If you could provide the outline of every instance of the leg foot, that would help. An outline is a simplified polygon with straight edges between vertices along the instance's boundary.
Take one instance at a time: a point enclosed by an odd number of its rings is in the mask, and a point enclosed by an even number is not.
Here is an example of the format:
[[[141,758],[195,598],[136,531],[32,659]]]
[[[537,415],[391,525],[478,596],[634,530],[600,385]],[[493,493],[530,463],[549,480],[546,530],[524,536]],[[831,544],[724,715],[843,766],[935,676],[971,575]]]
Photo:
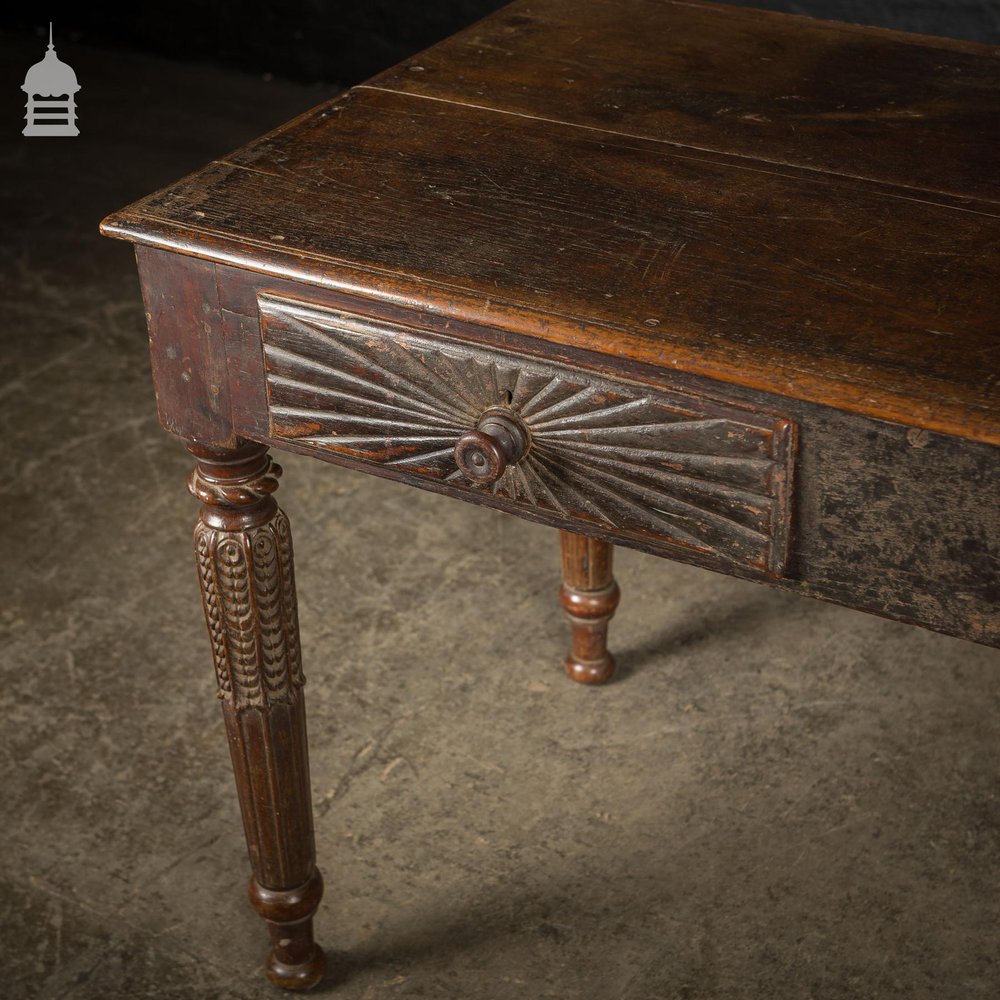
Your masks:
[[[565,671],[571,679],[583,684],[600,684],[610,680],[615,670],[615,661],[607,649],[608,624],[619,602],[620,593],[612,571],[613,546],[606,542],[569,532],[560,531],[563,581],[559,597],[572,627],[571,650],[565,661]]]
[[[314,876],[303,885],[295,889],[282,891],[265,889],[252,876],[247,889],[251,903],[260,916],[267,922],[272,942],[272,947],[265,964],[265,974],[273,984],[291,990],[306,990],[318,984],[325,974],[326,960],[323,951],[313,940],[312,918],[320,901],[323,890],[322,878],[318,870],[314,870]]]
[[[281,469],[272,463],[263,445],[249,445],[226,452],[191,446],[199,464],[189,480],[189,488],[202,504],[194,535],[202,598],[214,656],[217,680],[253,875],[250,885],[250,901],[268,924],[273,944],[264,970],[273,983],[293,990],[316,986],[324,974],[325,958],[313,940],[312,919],[322,896],[323,883],[315,862],[305,710],[290,532],[287,519],[272,497]]]

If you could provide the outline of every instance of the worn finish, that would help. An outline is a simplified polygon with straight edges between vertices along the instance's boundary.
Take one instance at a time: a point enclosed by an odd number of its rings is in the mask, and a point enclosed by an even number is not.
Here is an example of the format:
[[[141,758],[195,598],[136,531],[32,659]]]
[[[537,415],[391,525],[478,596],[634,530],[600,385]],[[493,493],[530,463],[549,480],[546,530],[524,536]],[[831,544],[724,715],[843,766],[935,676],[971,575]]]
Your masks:
[[[373,90],[359,90],[108,220],[108,233],[314,284],[372,295],[416,309],[516,331],[559,347],[583,348],[737,385],[994,444],[1000,442],[1000,388],[981,373],[993,360],[1000,216],[988,205],[960,209],[946,200],[819,173],[556,123]],[[1000,59],[981,57],[996,75],[1000,91]]]
[[[602,0],[573,33],[556,27],[542,48],[585,69],[589,97],[538,85],[538,21],[523,3],[481,30],[519,36],[508,51],[493,43],[477,67],[492,98],[476,104],[445,46],[439,64],[456,89],[448,96],[376,83],[322,107],[104,222],[105,232],[138,242],[161,420],[202,458],[191,485],[204,504],[199,542],[205,600],[241,796],[255,870],[250,899],[272,926],[271,979],[294,989],[316,983],[323,969],[310,924],[322,887],[314,868],[295,621],[286,523],[274,505],[266,445],[276,445],[551,524],[563,530],[563,604],[574,626],[569,675],[596,684],[613,672],[605,631],[618,600],[609,547],[613,541],[998,645],[1000,384],[995,359],[1000,216],[990,185],[977,180],[995,152],[998,62],[987,49],[839,30],[685,3],[655,6],[680,42],[660,52],[646,0]],[[718,106],[707,125],[713,142],[696,141],[697,127],[676,127],[677,103],[660,116],[655,87],[677,89],[684,34],[702,35],[710,18],[730,18],[692,78],[702,97],[686,108],[712,108],[742,61],[784,60],[780,72],[751,71],[742,108],[776,104],[789,75],[813,74],[849,107],[858,100],[839,65],[863,55],[881,73],[876,104],[843,130],[839,113],[823,118],[824,96],[807,98],[801,130],[781,111],[772,124]],[[631,80],[618,130],[594,123],[617,73]],[[923,148],[908,120],[935,108],[938,147]],[[611,13],[627,28],[608,42],[601,23]],[[544,103],[552,114],[526,112],[520,101]]]
[[[397,91],[422,98],[487,108],[498,113],[574,123],[597,131],[742,156],[778,168],[790,166],[899,186],[898,195],[919,198],[942,195],[1000,206],[1000,95],[995,47],[689,0],[521,0],[377,77],[365,86]]]
[[[202,504],[194,535],[199,579],[253,874],[249,884],[250,902],[267,923],[273,944],[265,967],[269,980],[288,989],[307,989],[321,980],[326,965],[323,953],[313,940],[312,920],[324,888],[315,860],[302,672],[289,522],[272,497],[281,469],[270,461],[266,448],[253,444],[227,453],[194,445],[190,448],[200,461],[189,479],[189,490]]]
[[[455,463],[462,475],[474,482],[483,485],[491,485],[500,481],[508,469],[516,466],[526,454],[531,446],[531,436],[522,418],[513,408],[513,391],[503,390],[506,405],[492,407],[484,411],[477,422],[475,430],[467,432],[460,437],[454,448]]]
[[[724,397],[747,412],[780,414],[798,428],[790,510],[785,569],[779,577],[735,560],[725,563],[725,572],[994,645],[1000,644],[1000,588],[995,571],[1000,549],[995,448],[787,399],[670,374],[671,390],[709,405]],[[524,364],[566,365],[586,379],[611,380],[633,392],[637,383],[662,392],[663,372],[590,351],[563,350],[500,330],[388,305],[377,299],[343,295],[230,268],[218,268],[225,344],[233,389],[231,417],[239,435],[335,462],[572,530],[575,523],[546,507],[513,502],[501,493],[444,476],[456,472],[447,453],[427,469],[408,469],[405,462],[370,461],[379,449],[351,457],[358,447],[300,444],[287,435],[272,438],[260,312],[261,301],[295,299],[306,314],[366,317],[357,330],[390,330],[404,342],[432,340],[439,349],[489,348],[521,358]],[[651,551],[664,551],[650,538],[616,532],[594,520],[588,533]],[[721,564],[692,548],[671,546],[671,556],[715,569]],[[388,398],[363,365],[371,408]],[[140,257],[166,256],[165,252],[139,247]],[[473,427],[478,407],[470,407],[466,420]],[[481,404],[500,399],[495,386]],[[200,306],[194,300],[186,306],[195,317]],[[313,366],[314,380],[327,377]]]
[[[607,542],[560,530],[562,581],[559,597],[571,627],[571,647],[564,664],[567,675],[578,683],[600,684],[612,679],[616,666],[614,658],[607,649],[608,625],[620,601],[620,591],[613,575],[613,546]]]
[[[168,256],[153,262],[139,253],[137,259],[150,339],[150,352],[158,415],[165,429],[186,440],[215,445],[235,445],[230,416],[230,393],[225,348],[216,335],[221,320],[215,270],[210,264]],[[189,309],[179,308],[180,303],[188,305]]]
[[[270,439],[355,458],[462,487],[483,488],[517,508],[577,521],[670,552],[683,548],[714,565],[738,564],[778,576],[784,566],[790,530],[794,429],[788,420],[692,395],[664,392],[580,372],[574,368],[440,338],[431,339],[412,329],[268,295],[260,297]],[[509,412],[518,443],[486,460],[487,443],[477,437],[463,442],[483,457],[483,476],[471,476],[456,463],[456,450],[465,435],[486,430],[492,412]]]
[[[536,985],[563,1000],[762,1000],[813,995],[824,1000],[994,1000],[1000,992],[995,929],[1000,923],[996,798],[1000,767],[1000,653],[987,648],[619,547],[614,570],[626,598],[610,627],[617,682],[586,691],[561,676],[569,633],[555,596],[559,574],[555,533],[535,523],[299,455],[271,453],[285,468],[277,498],[293,522],[318,848],[328,887],[316,919],[316,937],[331,949],[324,1000],[524,1000]],[[0,960],[5,995],[20,1000],[273,1000],[277,993],[259,972],[263,931],[239,889],[247,860],[188,539],[195,506],[182,486],[192,459],[156,422],[140,296],[130,246],[96,237],[92,221],[131,193],[150,191],[317,101],[317,90],[217,70],[90,50],[80,43],[73,58],[97,114],[67,158],[25,142],[6,176],[0,302],[13,321],[3,327],[4,518],[0,524],[8,576],[0,612],[5,816],[0,872]],[[910,452],[913,471],[949,461],[938,436],[913,449],[902,432],[879,437],[882,462]],[[903,504],[886,475],[881,494],[858,515],[858,536]],[[0,38],[5,64],[22,67],[37,58],[35,37],[19,52],[9,31]]]

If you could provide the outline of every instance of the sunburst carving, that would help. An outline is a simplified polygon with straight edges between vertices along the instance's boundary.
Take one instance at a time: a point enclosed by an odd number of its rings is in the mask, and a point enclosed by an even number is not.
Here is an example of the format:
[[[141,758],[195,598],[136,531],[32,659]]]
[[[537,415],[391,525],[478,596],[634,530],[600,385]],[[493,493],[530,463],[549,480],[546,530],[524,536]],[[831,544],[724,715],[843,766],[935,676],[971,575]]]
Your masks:
[[[610,534],[641,538],[648,544],[684,547],[708,559],[736,562],[776,574],[783,566],[788,532],[792,426],[788,421],[685,394],[614,381],[558,364],[424,335],[412,329],[262,294],[260,300],[272,437],[418,474],[523,507],[593,524]],[[455,465],[454,450],[458,438],[476,425],[485,408],[508,405],[530,430],[528,453],[489,488],[467,482]]]

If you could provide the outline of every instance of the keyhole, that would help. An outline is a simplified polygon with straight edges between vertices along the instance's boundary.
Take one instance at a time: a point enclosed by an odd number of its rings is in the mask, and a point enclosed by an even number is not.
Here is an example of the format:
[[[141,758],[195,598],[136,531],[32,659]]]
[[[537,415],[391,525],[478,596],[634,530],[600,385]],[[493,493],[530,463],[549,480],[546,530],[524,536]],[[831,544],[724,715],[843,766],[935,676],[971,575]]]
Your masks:
[[[512,391],[508,389],[505,391],[504,396],[506,405],[511,406],[513,397]]]

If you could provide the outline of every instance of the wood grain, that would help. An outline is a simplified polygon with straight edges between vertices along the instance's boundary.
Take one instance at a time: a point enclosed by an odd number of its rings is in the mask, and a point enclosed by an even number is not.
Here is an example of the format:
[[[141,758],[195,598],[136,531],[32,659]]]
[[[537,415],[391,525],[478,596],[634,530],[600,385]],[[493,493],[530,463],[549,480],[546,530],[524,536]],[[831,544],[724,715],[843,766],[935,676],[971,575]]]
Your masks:
[[[224,452],[191,444],[199,463],[189,479],[189,490],[202,503],[194,535],[199,580],[252,871],[249,887],[250,902],[267,923],[272,943],[264,971],[274,984],[292,989],[310,988],[322,979],[326,957],[313,938],[313,917],[323,893],[323,881],[316,867],[303,685],[291,538],[288,520],[272,498],[281,470],[269,460],[266,448],[252,444]]]
[[[374,79],[368,85],[428,98],[484,107],[500,112],[560,121],[612,133],[746,156],[757,160],[891,183],[911,188],[1000,203],[1000,64],[995,47],[688,0],[521,0]]]
[[[494,326],[476,326],[427,310],[415,312],[391,303],[220,266],[218,276],[224,326],[219,335],[226,345],[230,370],[240,374],[232,401],[235,434],[408,484],[492,507],[570,531],[581,531],[580,522],[543,508],[514,503],[501,495],[382,463],[271,436],[259,310],[262,295],[309,299],[317,305],[467,343],[471,347],[492,346],[530,361],[555,362],[572,367],[583,377],[613,378],[712,400],[726,399],[752,411],[782,414],[799,427],[795,458],[794,523],[783,577],[775,578],[736,561],[727,563],[727,573],[1000,647],[1000,453],[995,446],[924,431],[823,406],[637,363],[633,360],[519,336]],[[592,522],[588,534],[647,551],[656,551],[646,539],[620,534]],[[714,565],[693,548],[673,547],[670,557],[710,568]]]
[[[1000,339],[995,292],[1000,283],[1000,59],[988,48],[672,0],[522,0],[467,32],[105,220],[103,232],[137,242],[160,419],[199,459],[189,486],[202,504],[196,536],[199,576],[253,871],[249,897],[273,936],[267,975],[289,989],[317,984],[325,966],[311,929],[323,885],[315,864],[290,534],[272,496],[278,471],[267,458],[267,443],[562,528],[563,604],[574,626],[569,674],[594,683],[612,674],[605,633],[619,596],[610,567],[613,541],[1000,647]],[[465,478],[456,469],[456,443],[470,452]]]
[[[150,257],[138,246],[136,254],[149,334],[153,381],[161,424],[172,433],[189,441],[235,444],[231,434],[229,377],[224,346],[213,333],[219,326],[219,308],[215,266],[209,262],[192,261],[179,257]]]
[[[1000,284],[1000,216],[924,202],[841,178],[764,165],[477,109],[368,90],[312,114],[110,220],[105,229],[115,234],[303,281],[351,291],[572,346],[982,441],[1000,443],[1000,388],[995,288]]]
[[[740,563],[777,575],[783,570],[790,531],[794,430],[786,419],[679,393],[654,392],[643,386],[583,374],[572,368],[441,338],[431,339],[410,328],[267,294],[260,297],[271,437],[322,452],[342,454],[453,484],[459,490],[485,490],[520,507],[545,510],[664,546],[690,548],[717,564]],[[530,442],[524,455],[487,484],[470,479],[456,466],[456,446],[464,434],[476,428],[483,413],[495,411],[513,416]]]
[[[560,531],[562,582],[559,594],[561,603],[571,628],[571,646],[563,667],[570,679],[583,684],[604,684],[615,674],[616,662],[607,647],[608,625],[620,601],[620,591],[613,575],[613,546],[606,542],[567,531]]]

